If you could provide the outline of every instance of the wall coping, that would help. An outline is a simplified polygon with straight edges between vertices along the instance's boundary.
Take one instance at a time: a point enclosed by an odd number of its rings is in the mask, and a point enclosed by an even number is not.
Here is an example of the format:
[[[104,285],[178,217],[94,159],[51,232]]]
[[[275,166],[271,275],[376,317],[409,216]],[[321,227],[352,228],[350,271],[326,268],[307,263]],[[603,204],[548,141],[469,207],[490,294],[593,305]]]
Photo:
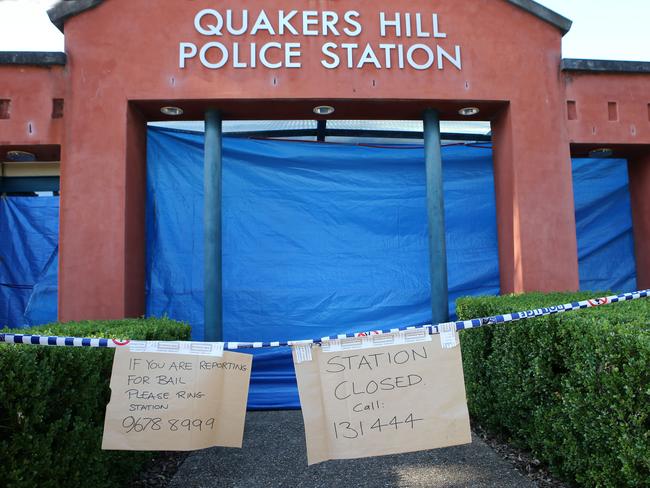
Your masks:
[[[68,19],[85,11],[96,7],[101,4],[104,0],[59,0],[48,12],[51,21],[62,31],[64,30],[64,24]],[[532,0],[504,0],[509,3],[526,11],[538,18],[553,25],[561,31],[563,35],[569,31],[573,22],[550,9]]]
[[[66,54],[62,52],[44,52],[0,51],[0,65],[20,65],[43,66],[53,66],[57,65],[62,66],[66,65],[67,58]]]
[[[650,74],[650,62],[628,61],[604,60],[580,59],[563,59],[561,62],[561,70],[571,72],[571,71],[599,73],[613,73]]]

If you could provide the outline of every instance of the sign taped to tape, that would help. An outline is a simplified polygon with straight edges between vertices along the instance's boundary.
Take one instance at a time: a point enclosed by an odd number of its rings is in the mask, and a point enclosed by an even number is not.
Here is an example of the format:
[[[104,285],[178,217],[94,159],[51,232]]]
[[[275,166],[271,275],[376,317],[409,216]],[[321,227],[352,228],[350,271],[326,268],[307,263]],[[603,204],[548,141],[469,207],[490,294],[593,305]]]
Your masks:
[[[223,355],[189,354],[139,351],[124,347],[116,349],[110,385],[112,393],[106,412],[102,450],[186,451],[216,446],[241,447],[242,443],[252,359],[251,355],[224,351]]]
[[[311,361],[299,362],[294,349],[294,360],[306,434],[309,465],[332,459],[350,459],[418,451],[470,443],[471,435],[463,376],[460,347],[443,349],[440,341],[427,341],[351,350],[313,348]]]

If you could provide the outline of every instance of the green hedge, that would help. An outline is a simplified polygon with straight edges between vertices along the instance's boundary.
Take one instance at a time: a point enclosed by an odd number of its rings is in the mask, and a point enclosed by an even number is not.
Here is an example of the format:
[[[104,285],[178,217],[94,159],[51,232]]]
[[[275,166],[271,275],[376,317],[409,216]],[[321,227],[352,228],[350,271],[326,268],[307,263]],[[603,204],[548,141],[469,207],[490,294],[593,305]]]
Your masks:
[[[110,396],[109,384],[114,351],[110,349],[54,347],[0,344],[0,457],[3,467],[0,485],[10,488],[111,487],[121,486],[135,474],[150,456],[146,453],[112,452],[100,450],[105,408]],[[147,340],[188,340],[190,331],[189,326],[165,319],[141,319],[116,321],[57,324],[13,331],[17,333],[83,337],[100,337]]]
[[[461,334],[464,368],[470,413],[475,421],[489,431],[533,452],[536,457],[549,465],[556,475],[584,487],[650,487],[650,298],[634,301],[466,331]],[[461,299],[457,302],[458,317],[465,319],[532,309],[591,298],[595,294],[561,294],[560,293]]]

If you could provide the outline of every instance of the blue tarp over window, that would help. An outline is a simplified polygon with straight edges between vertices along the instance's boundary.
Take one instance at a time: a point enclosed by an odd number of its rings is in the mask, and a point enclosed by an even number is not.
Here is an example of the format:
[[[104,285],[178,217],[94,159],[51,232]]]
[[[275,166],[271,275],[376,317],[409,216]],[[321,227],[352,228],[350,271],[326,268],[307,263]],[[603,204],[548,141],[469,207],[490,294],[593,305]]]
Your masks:
[[[636,268],[627,165],[627,161],[610,159],[574,159],[573,166],[574,191],[578,245],[580,284],[581,290],[603,290],[626,291],[636,290]]]
[[[7,326],[15,328],[56,321],[57,303],[57,270],[59,211],[59,197],[0,197],[0,328]]]
[[[224,139],[223,210],[224,331],[226,340],[280,340],[318,337],[331,334],[424,323],[430,320],[427,232],[423,154],[422,146],[367,147],[350,145],[235,139]],[[172,317],[192,324],[194,339],[203,339],[203,168],[203,135],[152,127],[148,142],[147,242],[147,315]],[[459,145],[443,148],[450,304],[460,295],[498,294],[499,288],[496,218],[491,148]],[[0,285],[0,324],[13,327],[56,320],[56,248],[58,221],[58,198],[1,198],[0,203],[0,284],[27,286],[20,288]],[[582,289],[629,291],[636,287],[631,217],[625,160],[574,160],[574,187]],[[288,350],[256,351],[248,406],[255,408],[282,408],[299,406],[293,370]]]

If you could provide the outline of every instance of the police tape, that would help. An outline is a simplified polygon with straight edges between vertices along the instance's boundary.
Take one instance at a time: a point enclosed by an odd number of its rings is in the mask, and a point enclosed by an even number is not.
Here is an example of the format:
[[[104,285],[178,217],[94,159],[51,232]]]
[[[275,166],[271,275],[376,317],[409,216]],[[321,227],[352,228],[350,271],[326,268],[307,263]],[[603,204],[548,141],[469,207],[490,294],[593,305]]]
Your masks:
[[[439,334],[452,325],[458,331],[540,317],[582,309],[591,308],[650,297],[650,289],[591,299],[576,302],[524,311],[469,320],[444,323],[433,325],[429,324],[334,335],[314,339],[287,341],[257,342],[223,342],[225,350],[251,349],[281,347],[300,345],[316,344],[343,339],[354,338],[416,330],[427,329],[429,334]],[[85,338],[31,335],[0,333],[0,343],[72,347],[114,348],[128,345],[132,341],[126,340],[99,338]],[[155,341],[162,343],[168,341]]]

